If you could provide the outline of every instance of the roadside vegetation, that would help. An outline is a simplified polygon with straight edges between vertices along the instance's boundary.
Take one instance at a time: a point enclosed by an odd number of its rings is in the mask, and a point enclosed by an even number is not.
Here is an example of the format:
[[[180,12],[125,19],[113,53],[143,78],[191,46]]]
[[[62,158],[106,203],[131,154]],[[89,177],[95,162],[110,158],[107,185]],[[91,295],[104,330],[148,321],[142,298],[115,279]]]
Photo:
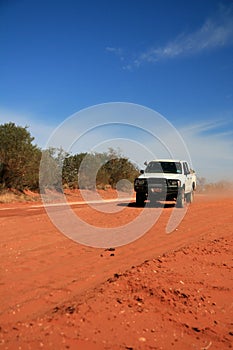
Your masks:
[[[18,126],[11,122],[0,125],[0,192],[2,201],[8,202],[18,194],[20,198],[25,198],[25,194],[27,190],[37,192],[41,189],[51,188],[60,191],[64,188],[75,189],[83,188],[92,190],[95,185],[98,189],[115,188],[121,179],[127,179],[131,184],[139,173],[135,165],[117,151],[109,148],[108,152],[100,153],[83,153],[71,155],[62,149],[51,148],[44,150],[40,149],[35,143],[27,127]],[[122,186],[121,190],[127,190],[127,181]],[[43,172],[39,175],[40,165],[43,164]],[[93,174],[95,174],[95,181],[93,184]]]

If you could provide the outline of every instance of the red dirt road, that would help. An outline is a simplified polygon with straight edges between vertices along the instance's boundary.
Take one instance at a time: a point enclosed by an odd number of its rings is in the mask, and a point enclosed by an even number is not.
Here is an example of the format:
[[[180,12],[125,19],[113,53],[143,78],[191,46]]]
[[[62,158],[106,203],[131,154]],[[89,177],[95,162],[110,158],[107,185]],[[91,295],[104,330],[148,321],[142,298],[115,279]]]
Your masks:
[[[49,219],[44,209],[25,205],[1,205],[0,209],[0,255],[1,259],[0,274],[0,349],[102,349],[230,349],[233,343],[233,247],[233,197],[220,197],[197,195],[177,230],[170,234],[165,234],[165,227],[172,210],[171,207],[164,208],[158,222],[142,237],[134,242],[111,251],[83,246],[70,240],[57,231]],[[73,206],[74,213],[83,219],[100,227],[113,227],[129,222],[139,214],[142,209],[122,204],[123,210],[115,214],[100,213],[84,205]],[[146,209],[146,216],[159,209],[152,206]]]

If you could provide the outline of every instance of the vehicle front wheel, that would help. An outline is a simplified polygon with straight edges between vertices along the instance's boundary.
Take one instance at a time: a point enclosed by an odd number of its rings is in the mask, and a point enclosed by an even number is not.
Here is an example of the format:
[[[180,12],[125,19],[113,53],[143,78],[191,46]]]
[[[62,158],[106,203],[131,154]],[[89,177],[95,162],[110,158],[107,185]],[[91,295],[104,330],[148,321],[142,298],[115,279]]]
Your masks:
[[[145,195],[140,193],[136,193],[136,206],[140,207],[144,206],[145,196]]]
[[[177,198],[176,205],[179,208],[184,208],[185,202],[185,192],[183,188],[179,191]]]

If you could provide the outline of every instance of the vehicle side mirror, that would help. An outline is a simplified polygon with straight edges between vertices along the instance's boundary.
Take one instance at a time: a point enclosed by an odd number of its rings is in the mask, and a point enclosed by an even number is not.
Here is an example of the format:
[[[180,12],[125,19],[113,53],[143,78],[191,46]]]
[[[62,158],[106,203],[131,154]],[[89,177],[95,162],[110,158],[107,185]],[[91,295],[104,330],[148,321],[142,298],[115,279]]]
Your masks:
[[[140,170],[140,174],[144,174],[144,170]]]

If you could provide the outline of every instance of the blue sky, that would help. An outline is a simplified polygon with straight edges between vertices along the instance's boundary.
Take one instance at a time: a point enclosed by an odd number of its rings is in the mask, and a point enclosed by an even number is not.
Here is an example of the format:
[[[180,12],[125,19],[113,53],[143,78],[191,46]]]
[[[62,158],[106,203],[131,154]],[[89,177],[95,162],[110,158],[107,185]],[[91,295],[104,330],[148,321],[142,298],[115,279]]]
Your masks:
[[[60,1],[0,0],[0,124],[11,121],[23,126],[27,125],[37,144],[43,148],[52,131],[71,115],[81,110],[97,104],[112,102],[123,102],[139,104],[159,112],[179,131],[188,147],[194,167],[200,176],[204,176],[209,180],[232,179],[233,169],[233,2],[229,0],[225,1],[206,0],[184,1],[160,0],[76,1],[72,0]],[[127,130],[122,130],[122,135],[126,137]],[[134,138],[132,129],[128,136]]]

